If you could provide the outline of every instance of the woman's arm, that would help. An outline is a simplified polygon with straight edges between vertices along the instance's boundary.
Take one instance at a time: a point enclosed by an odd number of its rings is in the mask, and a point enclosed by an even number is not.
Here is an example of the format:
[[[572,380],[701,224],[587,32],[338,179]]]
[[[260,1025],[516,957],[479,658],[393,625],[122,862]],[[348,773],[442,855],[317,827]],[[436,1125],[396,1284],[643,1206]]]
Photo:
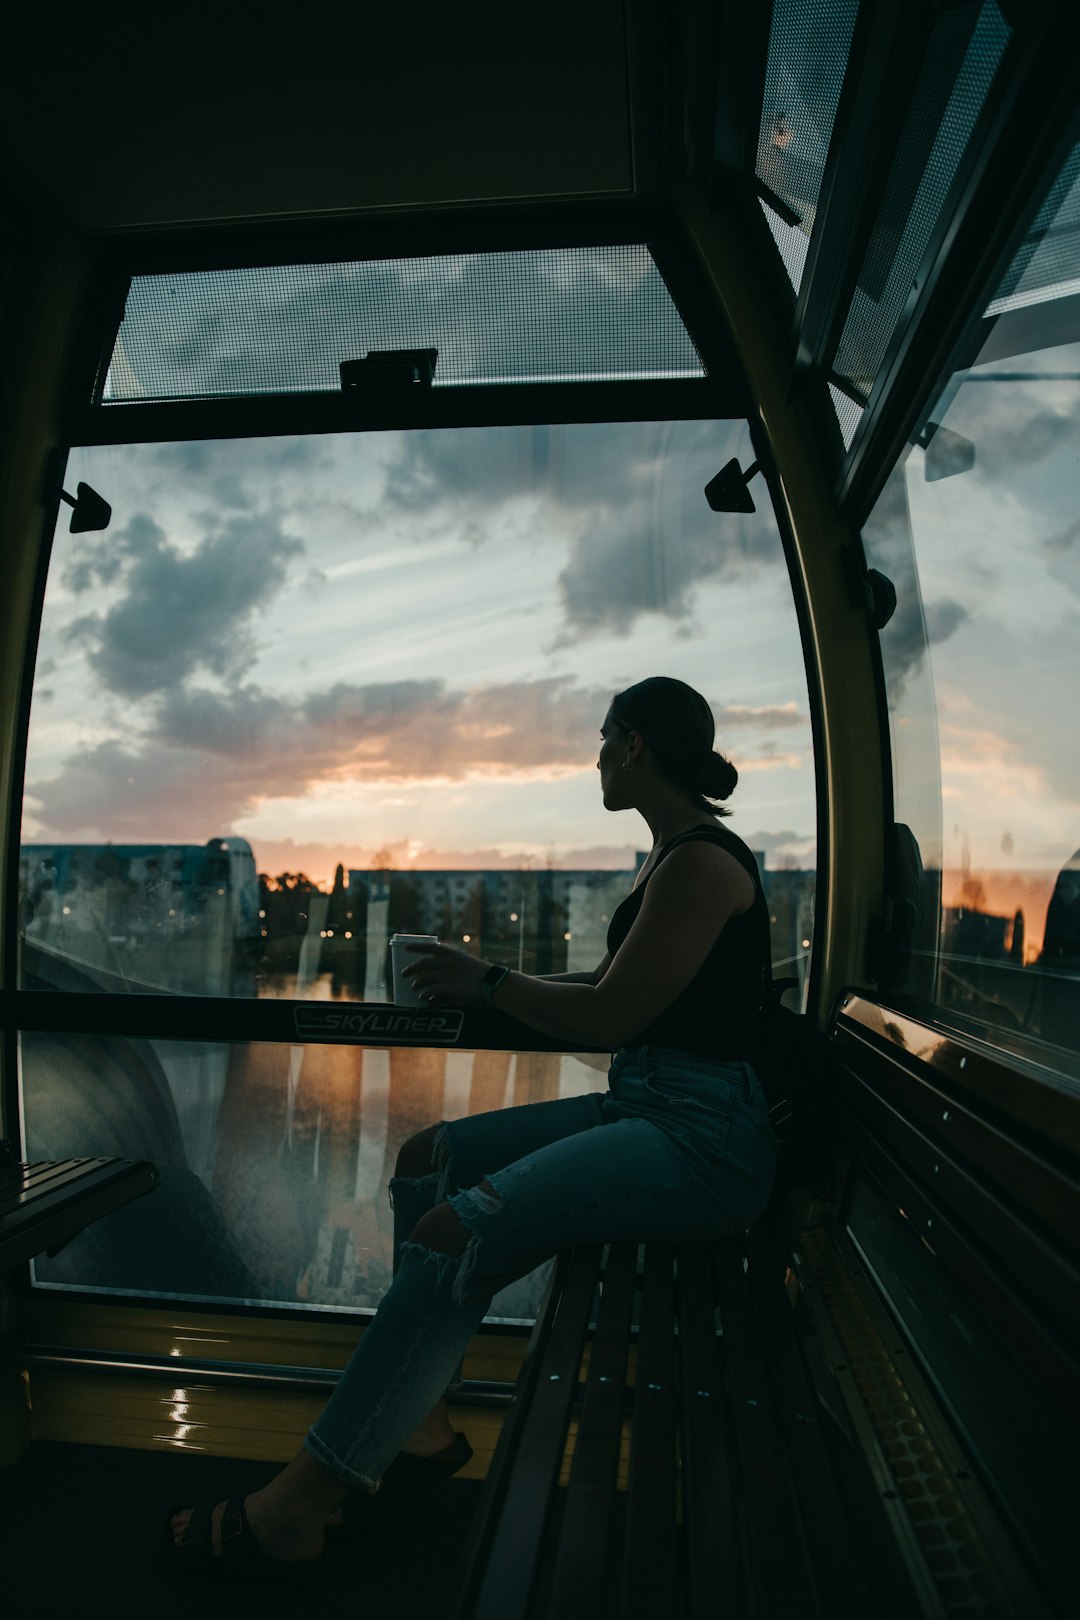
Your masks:
[[[596,985],[603,978],[609,967],[612,959],[609,952],[597,968],[591,971],[576,972],[541,975],[534,976],[542,982],[548,983]]]
[[[602,978],[595,984],[546,980],[511,971],[494,993],[497,1007],[547,1035],[610,1049],[626,1043],[652,1023],[691,982],[728,919],[750,908],[754,898],[753,882],[735,858],[717,846],[695,841],[675,848],[651,876],[638,916]],[[421,991],[452,1005],[479,999],[479,981],[488,964],[452,947],[416,947],[421,966],[407,970]]]

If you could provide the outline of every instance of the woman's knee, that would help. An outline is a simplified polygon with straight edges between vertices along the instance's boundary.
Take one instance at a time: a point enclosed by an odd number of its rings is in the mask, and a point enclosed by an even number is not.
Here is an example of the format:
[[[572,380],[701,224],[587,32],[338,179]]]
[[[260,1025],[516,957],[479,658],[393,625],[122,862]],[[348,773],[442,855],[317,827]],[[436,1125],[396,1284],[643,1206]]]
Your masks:
[[[424,1214],[411,1232],[409,1241],[434,1251],[453,1256],[463,1255],[474,1235],[459,1217],[451,1203],[442,1202]],[[495,1189],[486,1178],[479,1183],[478,1193],[483,1195],[484,1204],[494,1210],[502,1204]]]
[[[437,1167],[434,1162],[435,1141],[441,1126],[437,1124],[429,1127],[409,1138],[402,1144],[397,1155],[395,1176],[408,1179],[417,1179],[433,1174]]]
[[[460,1256],[468,1246],[471,1234],[458,1218],[450,1203],[443,1203],[426,1213],[417,1224],[410,1235],[410,1242],[430,1250],[450,1256]]]

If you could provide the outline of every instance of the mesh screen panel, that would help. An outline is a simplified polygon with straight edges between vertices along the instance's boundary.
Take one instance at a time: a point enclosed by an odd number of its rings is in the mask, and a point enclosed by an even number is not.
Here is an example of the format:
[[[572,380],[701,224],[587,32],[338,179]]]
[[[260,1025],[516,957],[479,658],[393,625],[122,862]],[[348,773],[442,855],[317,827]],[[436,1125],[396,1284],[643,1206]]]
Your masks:
[[[1072,150],[1048,195],[987,312],[991,316],[1063,295],[1080,293],[1080,144]]]
[[[937,15],[929,46],[831,369],[866,395],[871,392],[928,245],[1010,37],[1010,31],[992,0],[984,5],[962,5]]]
[[[632,245],[482,254],[142,276],[133,279],[103,395],[108,402],[340,390],[339,362],[359,358],[371,350],[434,347],[439,351],[433,385],[702,377],[705,370],[646,246]]]
[[[858,0],[774,0],[756,168],[757,176],[800,216],[801,225],[795,229],[810,237],[856,17]],[[803,261],[778,238],[778,246],[797,292],[801,281]]]
[[[800,286],[809,244],[808,237],[801,228],[788,225],[763,198],[759,200],[767,223],[780,254],[783,265],[796,292]]]
[[[863,414],[863,408],[853,400],[830,383],[829,390],[837,420],[846,450],[850,448]]]

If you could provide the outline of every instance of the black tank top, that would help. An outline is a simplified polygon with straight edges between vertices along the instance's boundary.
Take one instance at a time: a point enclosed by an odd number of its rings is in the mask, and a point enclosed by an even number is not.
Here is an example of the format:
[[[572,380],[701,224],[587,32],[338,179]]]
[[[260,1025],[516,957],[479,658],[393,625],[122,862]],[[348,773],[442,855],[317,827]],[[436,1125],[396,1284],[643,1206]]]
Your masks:
[[[662,860],[679,844],[698,838],[714,842],[733,856],[753,880],[756,895],[750,909],[726,922],[693,980],[647,1029],[636,1036],[632,1046],[657,1045],[681,1049],[707,1058],[757,1060],[759,1014],[763,1000],[770,935],[767,907],[755,858],[746,844],[726,828],[701,826],[679,835],[664,845],[650,874],[617,908],[610,921],[607,936],[607,949],[613,957],[627,936],[640,910],[646,886]]]

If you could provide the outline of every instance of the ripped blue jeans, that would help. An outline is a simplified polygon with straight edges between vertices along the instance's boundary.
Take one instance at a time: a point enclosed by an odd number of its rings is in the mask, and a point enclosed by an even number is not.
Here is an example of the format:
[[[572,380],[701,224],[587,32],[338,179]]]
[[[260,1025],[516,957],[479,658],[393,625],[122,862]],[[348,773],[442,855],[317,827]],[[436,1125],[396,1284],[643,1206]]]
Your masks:
[[[372,1488],[415,1428],[443,1396],[496,1291],[576,1242],[709,1240],[750,1227],[769,1202],[775,1163],[775,1146],[764,1097],[752,1068],[742,1061],[710,1061],[673,1049],[646,1046],[622,1049],[613,1056],[608,1091],[486,1113],[442,1124],[436,1138],[433,1173],[420,1179],[393,1179],[395,1277],[324,1411],[306,1437],[308,1451],[351,1486]],[[446,1200],[470,1236],[463,1255],[434,1252],[409,1239],[422,1215]]]

